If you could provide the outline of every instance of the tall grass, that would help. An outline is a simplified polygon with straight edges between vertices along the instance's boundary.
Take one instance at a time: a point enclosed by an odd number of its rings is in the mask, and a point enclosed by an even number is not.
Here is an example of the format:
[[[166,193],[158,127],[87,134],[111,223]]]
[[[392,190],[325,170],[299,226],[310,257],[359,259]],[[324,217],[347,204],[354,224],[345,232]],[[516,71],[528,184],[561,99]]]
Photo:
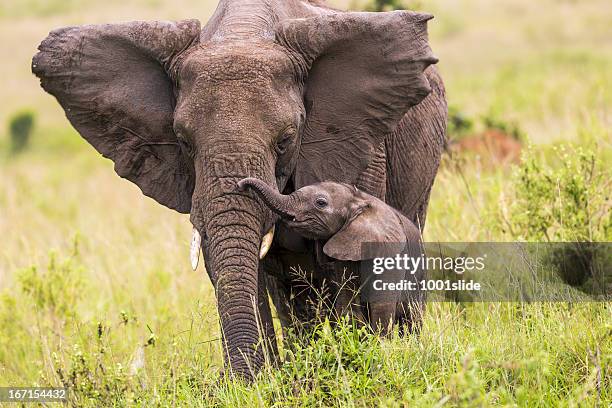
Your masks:
[[[203,271],[190,272],[188,259],[189,223],[186,216],[173,214],[146,198],[128,182],[117,179],[107,161],[97,159],[89,147],[75,147],[73,153],[50,153],[36,148],[1,164],[9,176],[0,190],[2,247],[0,257],[2,292],[0,303],[0,385],[30,384],[70,386],[74,405],[101,406],[192,404],[203,406],[255,406],[403,405],[441,406],[508,405],[531,406],[605,405],[610,402],[612,314],[608,303],[465,304],[433,303],[428,306],[421,337],[381,339],[345,324],[333,329],[323,321],[314,338],[290,348],[279,368],[266,368],[252,386],[233,382],[221,377],[222,363],[214,293]],[[521,179],[512,177],[512,169],[487,170],[474,161],[456,163],[447,158],[436,182],[426,232],[427,240],[513,240],[512,232],[504,227],[503,214],[506,204],[514,202]],[[561,167],[551,146],[534,147],[555,168]],[[609,138],[609,134],[597,133],[599,139]]]
[[[2,37],[22,39],[0,43],[3,55],[12,55],[0,67],[3,82],[0,118],[3,122],[17,106],[35,106],[38,120],[27,151],[10,158],[8,135],[0,135],[0,385],[65,385],[71,387],[71,403],[80,406],[420,406],[608,406],[612,401],[612,315],[609,303],[462,304],[429,303],[421,336],[381,338],[344,324],[334,329],[323,320],[313,337],[286,348],[279,368],[267,367],[251,386],[222,377],[222,356],[214,293],[204,271],[191,272],[188,257],[191,227],[187,216],[176,214],[143,197],[137,187],[115,176],[111,163],[101,158],[68,125],[52,98],[43,94],[27,68],[36,43],[52,28],[65,24],[146,18],[207,18],[215,4],[184,0],[179,5],[141,0],[137,3],[117,2],[104,9],[86,0],[51,14],[15,7],[0,16]],[[562,170],[565,162],[552,150],[569,141],[593,152],[605,171],[611,158],[610,115],[612,105],[609,32],[610,2],[512,1],[495,2],[438,0],[421,4],[437,16],[431,23],[433,49],[440,58],[450,101],[473,117],[495,116],[518,124],[533,143],[532,158],[554,173]],[[425,234],[428,241],[505,241],[525,237],[530,228],[526,223],[515,231],[507,225],[520,198],[520,169],[484,166],[476,157],[463,160],[445,157],[433,190]],[[604,193],[610,179],[609,170],[593,191]]]

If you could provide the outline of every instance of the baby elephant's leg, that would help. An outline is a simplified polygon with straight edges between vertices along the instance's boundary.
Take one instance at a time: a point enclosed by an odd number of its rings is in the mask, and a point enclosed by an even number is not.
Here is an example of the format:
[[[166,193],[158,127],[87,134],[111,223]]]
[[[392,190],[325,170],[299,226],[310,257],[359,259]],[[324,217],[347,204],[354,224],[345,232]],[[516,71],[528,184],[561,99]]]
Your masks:
[[[417,283],[416,290],[402,292],[401,300],[398,304],[397,315],[397,321],[399,325],[399,333],[402,335],[413,333],[417,335],[420,331],[426,303],[426,292],[420,290],[421,287],[419,282],[424,279],[427,271],[421,270],[413,275],[407,275],[406,279]]]
[[[425,306],[425,301],[418,302],[404,301],[398,304],[396,315],[397,315],[397,322],[399,326],[399,334],[403,336],[409,334],[418,334],[422,326],[422,322]]]
[[[388,335],[392,332],[395,319],[398,301],[394,300],[387,302],[372,302],[368,303],[369,319],[372,329],[384,336]]]

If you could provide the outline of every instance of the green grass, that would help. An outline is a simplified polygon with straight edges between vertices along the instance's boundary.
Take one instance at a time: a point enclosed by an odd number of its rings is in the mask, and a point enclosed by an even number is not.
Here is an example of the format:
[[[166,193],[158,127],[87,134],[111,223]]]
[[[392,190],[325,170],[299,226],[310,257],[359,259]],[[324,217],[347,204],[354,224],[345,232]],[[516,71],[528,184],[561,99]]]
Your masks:
[[[111,2],[108,7],[84,0],[56,4],[52,2],[1,3],[0,36],[14,40],[0,43],[3,55],[11,55],[0,66],[2,76],[0,119],[4,125],[13,113],[28,107],[36,112],[36,125],[29,148],[17,155],[9,155],[8,128],[0,133],[0,385],[71,385],[75,404],[83,406],[168,405],[225,406],[608,406],[612,401],[612,312],[610,303],[461,304],[435,303],[428,305],[421,337],[381,339],[346,325],[332,331],[323,321],[314,341],[294,346],[278,369],[266,368],[251,386],[221,378],[222,362],[214,294],[205,271],[191,272],[188,259],[191,226],[187,216],[168,211],[142,195],[137,187],[115,175],[110,162],[101,158],[70,128],[53,98],[44,94],[29,71],[29,60],[37,44],[49,30],[61,25],[133,19],[198,17],[204,22],[214,8],[214,3],[186,0],[175,3],[159,1]],[[518,124],[532,143],[536,162],[560,173],[565,161],[552,150],[562,144],[592,145],[605,171],[593,194],[609,199],[612,116],[612,54],[609,24],[612,8],[608,1],[504,1],[498,2],[436,0],[419,4],[437,16],[431,23],[431,41],[447,85],[449,101],[474,118],[491,115]],[[426,239],[444,241],[511,241],[524,233],[506,227],[520,201],[520,172],[509,167],[489,168],[477,158],[445,158],[436,181],[428,215]]]

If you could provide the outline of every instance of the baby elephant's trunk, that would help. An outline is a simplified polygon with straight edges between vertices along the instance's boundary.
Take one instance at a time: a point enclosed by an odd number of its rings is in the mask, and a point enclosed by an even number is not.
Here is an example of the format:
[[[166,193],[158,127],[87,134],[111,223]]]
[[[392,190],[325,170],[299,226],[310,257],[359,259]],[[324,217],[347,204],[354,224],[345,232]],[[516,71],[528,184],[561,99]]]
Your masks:
[[[295,218],[294,211],[292,208],[293,204],[292,196],[288,195],[283,195],[261,180],[254,178],[246,178],[239,181],[238,184],[239,189],[243,191],[249,188],[253,189],[270,209],[284,218],[291,220]]]

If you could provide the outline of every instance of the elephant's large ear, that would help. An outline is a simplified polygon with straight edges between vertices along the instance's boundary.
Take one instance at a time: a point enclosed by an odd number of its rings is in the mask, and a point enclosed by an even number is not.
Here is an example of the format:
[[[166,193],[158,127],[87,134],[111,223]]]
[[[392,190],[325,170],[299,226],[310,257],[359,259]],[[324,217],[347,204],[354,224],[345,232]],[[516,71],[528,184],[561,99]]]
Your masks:
[[[196,19],[178,22],[137,22],[60,28],[52,32],[40,45],[32,63],[32,70],[41,80],[42,87],[56,98],[66,112],[66,116],[79,133],[104,156],[113,160],[118,174],[138,185],[144,194],[164,205],[184,213],[190,212],[194,180],[193,163],[183,154],[173,130],[173,114],[175,103],[175,93],[173,77],[181,53],[199,39],[200,25]]]
[[[306,123],[295,178],[296,188],[325,180],[354,183],[366,166],[386,134],[392,131],[409,108],[417,104],[430,93],[430,86],[423,72],[430,64],[437,62],[428,44],[427,21],[433,16],[407,11],[377,13],[354,12],[336,13],[304,19],[288,20],[277,29],[277,41],[303,57],[301,67],[307,74],[305,86]]]
[[[415,233],[406,231],[404,224],[395,211],[385,203],[375,197],[363,195],[363,197],[353,210],[355,214],[342,229],[332,236],[323,247],[325,254],[333,258],[346,261],[357,261],[379,257],[393,257],[402,252],[408,242],[420,242],[420,235],[417,229]],[[362,244],[377,243],[372,246]]]

